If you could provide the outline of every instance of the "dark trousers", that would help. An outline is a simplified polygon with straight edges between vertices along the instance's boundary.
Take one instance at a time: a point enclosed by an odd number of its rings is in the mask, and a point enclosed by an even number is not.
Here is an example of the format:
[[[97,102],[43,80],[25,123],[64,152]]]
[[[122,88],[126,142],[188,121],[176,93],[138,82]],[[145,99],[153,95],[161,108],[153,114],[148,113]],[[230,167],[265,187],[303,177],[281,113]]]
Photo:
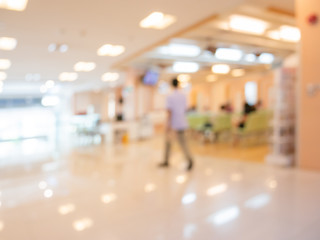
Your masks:
[[[185,131],[183,130],[174,132],[175,134],[170,133],[166,136],[165,151],[165,156],[164,163],[168,163],[169,161],[170,156],[171,152],[171,148],[173,139],[172,140],[173,136],[171,135],[175,135],[175,137],[176,137],[185,157],[189,162],[192,162],[192,157],[187,144],[185,137]]]

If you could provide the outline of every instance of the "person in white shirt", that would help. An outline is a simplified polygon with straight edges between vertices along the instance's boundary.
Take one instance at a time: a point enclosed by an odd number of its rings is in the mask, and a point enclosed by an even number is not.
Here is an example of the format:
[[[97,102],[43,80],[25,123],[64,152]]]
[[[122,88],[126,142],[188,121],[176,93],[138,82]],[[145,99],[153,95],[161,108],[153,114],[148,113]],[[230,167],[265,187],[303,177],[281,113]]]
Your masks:
[[[164,161],[158,166],[163,167],[168,167],[169,165],[170,151],[171,153],[172,137],[176,136],[180,146],[188,162],[187,170],[191,170],[193,166],[193,160],[185,139],[185,132],[188,127],[186,116],[187,108],[187,100],[185,95],[178,89],[179,83],[177,79],[172,79],[172,85],[174,89],[172,94],[168,96],[167,101],[168,119],[166,135],[166,141]]]

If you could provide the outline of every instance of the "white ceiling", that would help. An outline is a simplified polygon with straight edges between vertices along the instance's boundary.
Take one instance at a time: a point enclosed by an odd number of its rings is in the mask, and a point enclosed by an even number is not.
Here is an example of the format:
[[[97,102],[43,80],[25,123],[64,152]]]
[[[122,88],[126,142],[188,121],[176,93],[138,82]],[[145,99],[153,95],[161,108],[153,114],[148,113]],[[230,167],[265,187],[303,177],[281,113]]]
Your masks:
[[[12,37],[17,38],[18,42],[17,48],[13,51],[0,51],[0,58],[9,58],[12,62],[12,67],[7,71],[8,77],[5,84],[25,82],[25,74],[30,73],[41,73],[41,84],[49,79],[57,80],[59,73],[67,71],[73,71],[73,65],[79,61],[93,61],[97,63],[97,68],[89,73],[80,73],[76,84],[97,85],[101,84],[101,74],[111,70],[112,65],[152,45],[160,40],[172,35],[178,31],[217,13],[222,13],[246,2],[275,6],[289,11],[293,11],[293,0],[280,1],[270,0],[230,0],[226,1],[216,0],[163,0],[159,1],[151,0],[93,0],[89,1],[69,0],[29,0],[27,8],[24,12],[17,12],[0,9],[0,37]],[[177,22],[165,30],[140,29],[139,22],[154,10],[177,16]],[[119,57],[103,57],[97,56],[96,52],[99,47],[106,43],[119,44],[126,46],[126,52]],[[47,49],[50,43],[66,43],[69,47],[69,51],[65,53],[49,53]]]

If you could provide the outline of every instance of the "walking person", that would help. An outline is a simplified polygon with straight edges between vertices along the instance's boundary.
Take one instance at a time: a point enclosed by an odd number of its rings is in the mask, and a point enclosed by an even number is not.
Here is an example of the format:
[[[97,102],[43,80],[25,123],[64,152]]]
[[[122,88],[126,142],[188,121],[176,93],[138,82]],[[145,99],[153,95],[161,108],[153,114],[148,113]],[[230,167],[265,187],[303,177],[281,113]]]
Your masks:
[[[166,130],[166,137],[165,152],[164,161],[158,166],[163,167],[169,167],[169,161],[171,150],[172,141],[174,137],[176,137],[181,148],[187,161],[188,161],[187,170],[191,170],[193,166],[193,162],[191,154],[188,148],[187,143],[185,137],[185,132],[188,127],[186,118],[187,106],[187,101],[186,97],[179,89],[179,83],[177,79],[172,79],[172,86],[174,90],[172,94],[168,96],[167,100],[168,120]]]

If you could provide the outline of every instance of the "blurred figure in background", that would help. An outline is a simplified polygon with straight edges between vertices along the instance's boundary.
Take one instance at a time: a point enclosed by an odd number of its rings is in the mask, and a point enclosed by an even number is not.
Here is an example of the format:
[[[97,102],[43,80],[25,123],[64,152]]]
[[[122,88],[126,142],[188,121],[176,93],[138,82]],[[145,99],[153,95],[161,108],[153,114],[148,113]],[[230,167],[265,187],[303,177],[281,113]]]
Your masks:
[[[117,121],[122,121],[124,120],[123,113],[123,99],[121,96],[118,101],[117,108],[116,106],[117,111],[116,118]]]
[[[187,106],[187,100],[185,95],[178,89],[179,83],[177,79],[172,79],[172,86],[174,89],[173,93],[168,96],[167,100],[168,120],[166,130],[166,137],[165,152],[164,161],[158,166],[163,167],[169,167],[169,160],[171,151],[172,141],[174,137],[176,137],[187,161],[188,161],[187,170],[191,170],[193,165],[193,160],[186,141],[185,136],[185,131],[188,127],[186,118]]]

